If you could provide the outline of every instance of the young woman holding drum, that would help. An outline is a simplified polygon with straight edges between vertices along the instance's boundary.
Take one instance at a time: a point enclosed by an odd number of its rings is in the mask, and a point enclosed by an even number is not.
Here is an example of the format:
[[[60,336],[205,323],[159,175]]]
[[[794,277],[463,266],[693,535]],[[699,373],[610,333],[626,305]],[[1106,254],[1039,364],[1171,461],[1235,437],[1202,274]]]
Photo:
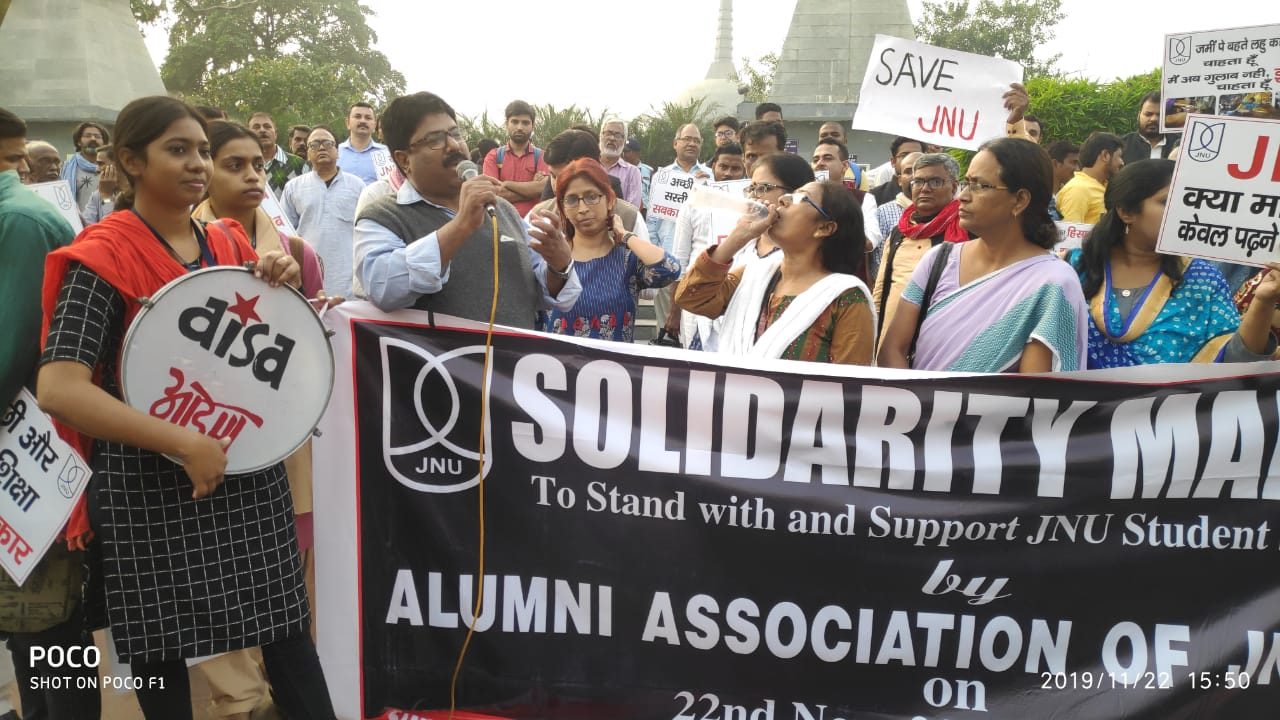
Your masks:
[[[47,334],[37,386],[40,403],[55,419],[78,432],[95,474],[85,496],[95,538],[91,544],[85,615],[98,626],[110,624],[118,654],[144,682],[136,695],[148,720],[192,718],[186,659],[260,645],[279,706],[291,717],[334,718],[327,688],[309,632],[309,608],[303,583],[288,486],[280,463],[253,474],[224,476],[226,444],[131,408],[121,401],[118,366],[125,331],[142,306],[139,299],[151,296],[168,282],[200,267],[257,261],[255,273],[272,286],[298,283],[299,264],[278,249],[258,256],[235,220],[202,226],[189,216],[204,194],[211,173],[205,122],[191,107],[175,99],[156,96],[132,101],[118,114],[114,160],[133,193],[131,211],[116,212],[84,231],[74,244],[48,256],[43,301]]]

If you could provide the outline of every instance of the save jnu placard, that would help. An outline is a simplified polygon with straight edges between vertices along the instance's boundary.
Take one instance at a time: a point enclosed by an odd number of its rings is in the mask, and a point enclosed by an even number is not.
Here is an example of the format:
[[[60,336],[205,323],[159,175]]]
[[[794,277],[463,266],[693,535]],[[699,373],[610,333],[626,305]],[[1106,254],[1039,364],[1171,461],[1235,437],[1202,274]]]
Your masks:
[[[480,414],[485,335],[473,325],[409,310],[387,316],[357,302],[330,313],[340,378],[318,448],[317,528],[321,651],[341,717],[404,717],[449,704],[450,679],[469,624],[476,625],[458,685],[458,706],[504,717],[792,719],[915,718],[1270,718],[1280,697],[1280,581],[1276,516],[1280,479],[1276,434],[1280,382],[1269,363],[1215,376],[1162,368],[1097,376],[957,376],[779,362],[746,364],[724,357],[501,332],[494,338],[487,408],[483,581],[478,580]]]

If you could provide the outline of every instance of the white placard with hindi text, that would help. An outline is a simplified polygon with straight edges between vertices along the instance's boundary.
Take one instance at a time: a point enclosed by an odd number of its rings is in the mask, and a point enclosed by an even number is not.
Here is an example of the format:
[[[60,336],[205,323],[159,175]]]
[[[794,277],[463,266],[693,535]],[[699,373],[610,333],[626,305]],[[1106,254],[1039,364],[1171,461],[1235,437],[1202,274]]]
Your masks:
[[[283,211],[272,189],[268,185],[264,190],[261,207],[272,219],[278,230],[290,236],[296,236],[297,232]]]
[[[74,449],[59,437],[51,421],[39,408],[35,397],[24,388],[4,409],[0,422],[0,565],[19,585],[23,584],[63,529],[91,474],[87,465]]]
[[[32,184],[27,187],[56,208],[72,227],[77,235],[84,229],[83,221],[74,197],[67,182],[62,180]]]
[[[655,171],[651,181],[648,212],[673,221],[685,203],[691,197],[693,188],[707,183],[706,178],[697,178],[692,174],[668,167]]]
[[[877,34],[861,87],[852,127],[912,138],[946,147],[975,150],[985,141],[1006,135],[1007,112],[1004,108],[1002,97],[1011,84],[1022,80],[1023,68],[1015,62],[936,47],[905,39]]]
[[[375,175],[377,180],[383,180],[388,178],[395,167],[389,152],[375,149],[372,153],[372,159],[375,170]]]
[[[1059,241],[1053,250],[1060,251],[1081,248],[1083,240],[1092,229],[1094,225],[1090,223],[1082,223],[1059,221],[1055,223],[1059,234]]]
[[[1221,115],[1257,119],[1280,119],[1274,83],[1280,83],[1280,24],[1165,35],[1161,116],[1161,131],[1166,132],[1183,130],[1189,114]]]
[[[1276,243],[1280,225],[1280,122],[1217,116],[1191,115],[1188,120],[1166,207],[1157,248],[1160,252],[1256,266],[1277,260]]]

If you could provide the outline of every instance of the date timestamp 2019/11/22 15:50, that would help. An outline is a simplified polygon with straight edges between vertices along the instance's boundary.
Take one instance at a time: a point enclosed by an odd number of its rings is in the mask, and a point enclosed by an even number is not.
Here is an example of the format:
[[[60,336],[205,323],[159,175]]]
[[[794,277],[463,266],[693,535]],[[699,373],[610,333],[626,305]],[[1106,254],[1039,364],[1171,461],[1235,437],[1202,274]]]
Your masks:
[[[1136,674],[1078,671],[1067,673],[1041,672],[1042,689],[1052,690],[1099,689],[1170,689],[1174,687],[1172,674],[1147,672]],[[1205,671],[1186,673],[1191,689],[1202,690],[1216,689],[1241,690],[1251,687],[1251,678],[1248,672],[1216,672]]]

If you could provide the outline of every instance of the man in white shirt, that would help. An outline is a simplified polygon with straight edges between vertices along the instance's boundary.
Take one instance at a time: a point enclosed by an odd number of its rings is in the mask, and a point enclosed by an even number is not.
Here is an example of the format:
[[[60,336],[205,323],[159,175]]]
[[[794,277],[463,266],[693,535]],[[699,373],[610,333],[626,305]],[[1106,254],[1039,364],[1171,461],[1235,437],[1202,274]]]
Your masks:
[[[361,178],[340,169],[334,134],[325,126],[316,126],[308,137],[308,158],[312,171],[295,178],[286,184],[279,200],[282,210],[301,236],[311,244],[324,262],[324,290],[329,296],[352,297],[352,238],[356,205],[365,186]]]

